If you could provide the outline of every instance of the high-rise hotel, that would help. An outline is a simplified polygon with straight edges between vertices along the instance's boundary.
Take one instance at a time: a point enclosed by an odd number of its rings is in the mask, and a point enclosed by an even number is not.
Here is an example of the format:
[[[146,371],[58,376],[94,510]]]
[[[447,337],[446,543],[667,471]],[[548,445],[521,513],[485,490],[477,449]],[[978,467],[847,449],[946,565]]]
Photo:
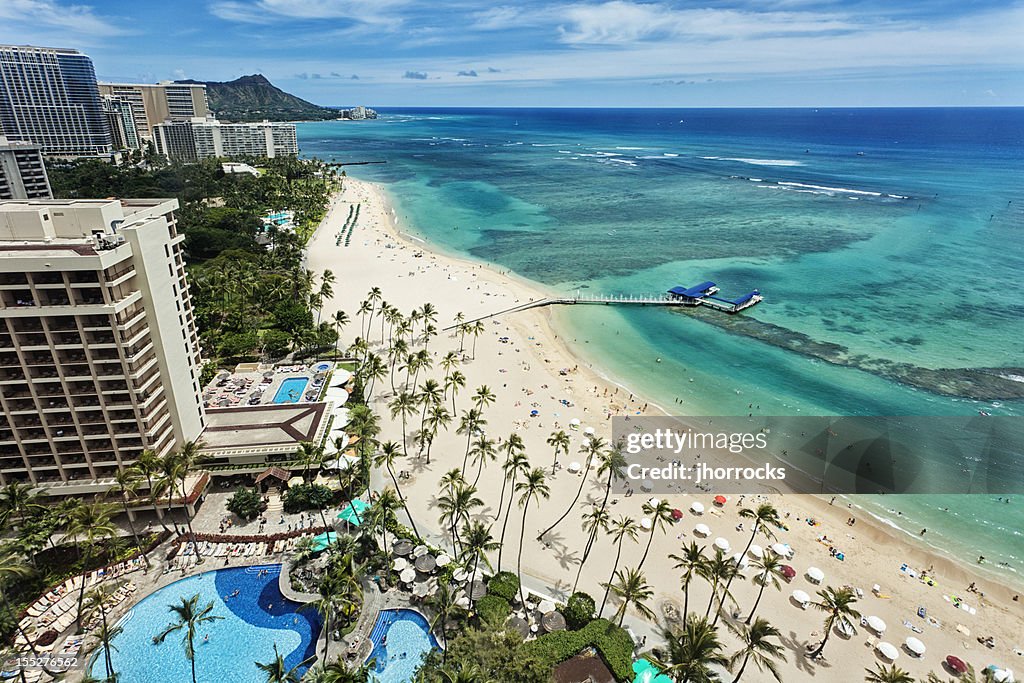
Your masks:
[[[46,156],[57,157],[105,156],[112,153],[111,132],[99,93],[93,64],[89,57],[74,49],[0,45],[0,131],[12,140],[27,141],[39,145]]]
[[[117,470],[134,462],[144,448],[165,454],[200,436],[205,418],[200,398],[200,360],[198,339],[175,214],[177,200],[48,200],[0,201],[0,486],[15,481],[44,487],[50,495],[80,495],[108,488]]]

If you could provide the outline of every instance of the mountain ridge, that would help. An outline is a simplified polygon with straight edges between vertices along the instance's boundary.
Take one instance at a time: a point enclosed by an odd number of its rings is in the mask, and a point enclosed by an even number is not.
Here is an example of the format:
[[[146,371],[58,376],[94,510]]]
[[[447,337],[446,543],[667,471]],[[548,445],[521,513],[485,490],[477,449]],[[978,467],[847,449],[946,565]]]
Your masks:
[[[179,83],[206,85],[210,108],[220,120],[236,122],[247,122],[267,120],[278,121],[300,121],[337,119],[342,115],[339,111],[320,106],[286,92],[275,86],[263,75],[258,73],[243,76],[231,81],[222,82],[187,79],[175,81]]]

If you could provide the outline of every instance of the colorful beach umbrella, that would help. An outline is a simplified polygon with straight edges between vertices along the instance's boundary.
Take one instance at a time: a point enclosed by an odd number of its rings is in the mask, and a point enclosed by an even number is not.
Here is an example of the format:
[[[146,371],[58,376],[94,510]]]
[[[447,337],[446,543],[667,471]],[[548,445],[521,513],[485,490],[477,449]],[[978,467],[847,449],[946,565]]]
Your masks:
[[[968,670],[967,664],[959,658],[953,655],[950,655],[945,658],[946,665],[954,672],[960,674],[966,673]]]
[[[727,501],[726,497],[722,495],[716,495],[714,498],[714,503],[720,506],[724,505]]]
[[[792,579],[796,576],[796,572],[794,568],[788,565],[782,565],[782,573],[784,577],[787,581]]]
[[[365,517],[365,513],[369,506],[369,504],[361,500],[357,499],[349,502],[336,517],[349,524],[358,526]]]
[[[337,535],[333,532],[326,532],[314,537],[312,548],[313,552],[320,552],[327,548],[332,543],[336,541]]]

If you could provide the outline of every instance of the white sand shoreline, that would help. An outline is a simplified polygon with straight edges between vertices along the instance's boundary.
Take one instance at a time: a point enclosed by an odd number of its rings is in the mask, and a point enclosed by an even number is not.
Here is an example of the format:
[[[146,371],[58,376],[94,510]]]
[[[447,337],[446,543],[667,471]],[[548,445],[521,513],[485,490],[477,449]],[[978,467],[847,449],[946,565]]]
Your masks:
[[[864,646],[865,632],[848,641],[833,637],[826,652],[828,664],[795,664],[804,645],[821,636],[821,613],[796,609],[787,596],[796,587],[813,595],[819,587],[809,583],[802,573],[811,565],[824,569],[827,585],[856,585],[866,592],[859,606],[866,615],[880,615],[890,626],[886,639],[898,646],[915,632],[901,623],[921,624],[928,654],[918,661],[905,653],[898,663],[921,679],[928,670],[940,671],[941,658],[953,653],[981,668],[992,662],[1012,667],[1018,657],[1012,650],[1024,643],[1021,603],[1012,603],[1012,590],[951,559],[912,546],[866,514],[810,496],[769,496],[788,517],[790,529],[779,537],[798,550],[792,563],[800,575],[781,592],[766,591],[760,611],[784,632],[790,663],[783,666],[785,681],[837,680],[827,671],[859,671],[877,661],[873,652]],[[348,177],[328,216],[309,244],[308,265],[314,272],[329,268],[338,276],[334,297],[325,304],[325,315],[338,308],[349,312],[352,322],[343,334],[347,340],[358,334],[359,318],[355,311],[371,286],[380,286],[384,299],[406,312],[430,300],[439,310],[438,329],[447,326],[458,310],[471,319],[543,295],[541,288],[485,263],[447,254],[422,239],[401,230],[381,187]],[[486,322],[487,332],[478,339],[476,357],[461,368],[469,380],[458,398],[460,411],[468,407],[471,393],[481,384],[489,385],[498,398],[486,411],[488,436],[495,439],[514,432],[523,437],[532,466],[551,468],[551,449],[544,441],[555,427],[568,430],[569,418],[578,418],[609,440],[609,416],[641,411],[645,402],[602,372],[577,359],[551,325],[545,309],[534,309]],[[580,477],[562,469],[549,479],[551,498],[530,509],[525,532],[524,571],[558,595],[570,591],[585,540],[579,521],[587,500],[599,500],[604,490],[593,473],[577,510],[540,544],[533,537],[563,512],[580,485]],[[675,495],[661,496],[683,511],[696,499],[709,508],[701,521],[686,513],[681,523],[656,537],[643,571],[656,594],[650,605],[657,613],[664,602],[683,604],[677,573],[666,555],[693,539],[707,546],[718,534],[742,551],[750,533],[738,531],[735,500],[720,510],[711,506],[711,495]],[[466,439],[457,435],[439,435],[429,465],[416,455],[414,446],[399,468],[411,474],[402,485],[413,515],[428,529],[436,529],[438,480],[443,473],[462,464]],[[600,601],[615,552],[609,540],[599,538],[597,551],[588,559],[579,586]],[[480,495],[488,504],[477,517],[493,522],[501,487],[500,462],[487,466],[479,482]],[[401,425],[389,417],[386,404],[390,387],[380,387],[372,403],[382,417],[382,440],[401,440]],[[334,237],[353,202],[363,204],[350,247],[336,247]],[[502,569],[513,569],[522,513],[512,505]],[[615,496],[610,513],[639,519],[645,496]],[[939,586],[927,586],[898,570],[903,561],[921,570],[931,566]],[[750,607],[757,589],[747,580],[732,588],[743,610]],[[429,346],[436,359],[459,345],[457,340],[442,333]],[[647,535],[640,536],[641,545],[626,547],[620,568],[638,563]],[[689,597],[702,613],[709,596],[708,588],[697,581]],[[952,607],[942,595],[966,597],[977,610],[975,616]],[[847,558],[839,563],[816,538],[824,533]],[[943,625],[935,628],[916,617],[917,606],[925,606]],[[712,526],[712,539],[695,538],[691,530],[698,520]],[[584,459],[576,452],[583,438],[573,431],[573,446],[563,463]],[[992,634],[998,647],[991,651],[976,643],[974,636]],[[976,581],[988,598],[963,592],[968,582]],[[874,598],[869,589],[877,582],[887,598]],[[970,638],[954,630],[958,622],[973,632]],[[649,403],[646,414],[666,414]],[[854,528],[843,524],[852,515],[858,519]],[[477,473],[472,466],[466,474],[471,482]],[[733,637],[722,634],[732,650]],[[818,527],[799,520],[817,519]]]

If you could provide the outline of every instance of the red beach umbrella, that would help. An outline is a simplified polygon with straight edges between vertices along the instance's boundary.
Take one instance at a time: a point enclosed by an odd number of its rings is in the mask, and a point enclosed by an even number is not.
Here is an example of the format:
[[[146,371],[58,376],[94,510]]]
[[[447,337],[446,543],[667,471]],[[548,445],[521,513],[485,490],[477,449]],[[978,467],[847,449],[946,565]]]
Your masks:
[[[945,657],[945,662],[950,669],[959,674],[966,673],[968,669],[967,665],[964,661],[953,655]]]
[[[671,513],[673,520],[680,520],[683,516],[683,514],[681,510],[677,509],[672,509]]]
[[[787,581],[795,577],[797,574],[794,568],[788,565],[782,565],[782,573],[784,577]]]
[[[721,495],[716,495],[714,498],[714,503],[720,506],[725,504],[727,502],[727,498],[725,496]]]

